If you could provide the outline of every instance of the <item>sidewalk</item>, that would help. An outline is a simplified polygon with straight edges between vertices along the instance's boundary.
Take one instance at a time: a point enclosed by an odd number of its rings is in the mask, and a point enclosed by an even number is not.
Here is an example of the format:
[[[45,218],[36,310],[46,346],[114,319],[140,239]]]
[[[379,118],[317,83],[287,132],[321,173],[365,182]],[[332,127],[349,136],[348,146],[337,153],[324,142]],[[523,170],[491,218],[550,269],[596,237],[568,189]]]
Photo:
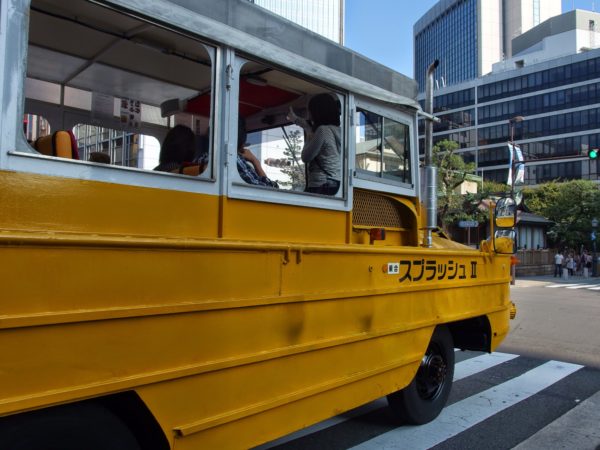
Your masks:
[[[566,279],[559,277],[555,277],[552,275],[541,275],[539,276],[517,276],[515,286],[520,287],[533,286],[539,284],[587,284],[585,283],[594,284],[600,284],[600,277],[589,277],[585,278],[582,276],[573,276]]]

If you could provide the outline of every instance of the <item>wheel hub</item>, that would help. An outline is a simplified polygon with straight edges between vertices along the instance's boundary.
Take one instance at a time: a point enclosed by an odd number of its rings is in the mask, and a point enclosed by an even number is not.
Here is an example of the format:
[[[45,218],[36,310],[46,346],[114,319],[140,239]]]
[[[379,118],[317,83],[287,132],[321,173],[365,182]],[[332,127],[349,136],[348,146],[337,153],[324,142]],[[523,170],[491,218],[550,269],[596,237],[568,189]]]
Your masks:
[[[425,399],[432,399],[436,397],[441,390],[446,378],[447,372],[447,366],[444,360],[440,354],[436,352],[428,352],[423,358],[417,374],[417,388],[421,397]]]

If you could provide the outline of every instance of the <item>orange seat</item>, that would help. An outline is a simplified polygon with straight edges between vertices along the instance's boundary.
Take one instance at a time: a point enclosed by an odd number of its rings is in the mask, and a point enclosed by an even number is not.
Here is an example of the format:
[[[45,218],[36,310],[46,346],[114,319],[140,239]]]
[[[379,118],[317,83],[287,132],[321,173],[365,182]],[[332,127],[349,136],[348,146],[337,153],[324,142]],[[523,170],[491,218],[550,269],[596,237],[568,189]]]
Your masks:
[[[59,130],[51,135],[40,137],[35,141],[34,148],[39,152],[45,155],[71,159],[79,159],[78,155],[78,151],[73,134],[69,131],[63,131]]]

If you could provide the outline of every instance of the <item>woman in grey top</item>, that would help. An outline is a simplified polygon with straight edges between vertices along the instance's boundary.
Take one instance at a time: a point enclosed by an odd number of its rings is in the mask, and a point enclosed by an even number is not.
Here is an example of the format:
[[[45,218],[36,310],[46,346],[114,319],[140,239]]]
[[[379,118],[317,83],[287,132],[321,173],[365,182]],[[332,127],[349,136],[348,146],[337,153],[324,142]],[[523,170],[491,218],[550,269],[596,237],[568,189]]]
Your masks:
[[[296,116],[291,107],[288,118],[303,128],[305,132],[305,143],[301,157],[307,168],[307,180],[305,192],[317,193],[327,195],[334,195],[339,191],[341,176],[341,136],[340,121],[341,105],[335,94],[324,93],[316,95],[309,100],[308,109],[310,116],[310,122]]]

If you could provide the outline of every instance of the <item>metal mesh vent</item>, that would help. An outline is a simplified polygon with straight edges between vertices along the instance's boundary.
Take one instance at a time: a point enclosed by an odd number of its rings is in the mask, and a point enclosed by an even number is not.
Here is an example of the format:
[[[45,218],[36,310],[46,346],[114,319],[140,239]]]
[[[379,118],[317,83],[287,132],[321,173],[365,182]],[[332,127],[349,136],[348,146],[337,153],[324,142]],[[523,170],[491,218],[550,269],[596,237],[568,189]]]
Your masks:
[[[375,193],[355,190],[353,200],[353,225],[361,226],[402,228],[403,226],[401,215],[400,205],[392,199]]]

